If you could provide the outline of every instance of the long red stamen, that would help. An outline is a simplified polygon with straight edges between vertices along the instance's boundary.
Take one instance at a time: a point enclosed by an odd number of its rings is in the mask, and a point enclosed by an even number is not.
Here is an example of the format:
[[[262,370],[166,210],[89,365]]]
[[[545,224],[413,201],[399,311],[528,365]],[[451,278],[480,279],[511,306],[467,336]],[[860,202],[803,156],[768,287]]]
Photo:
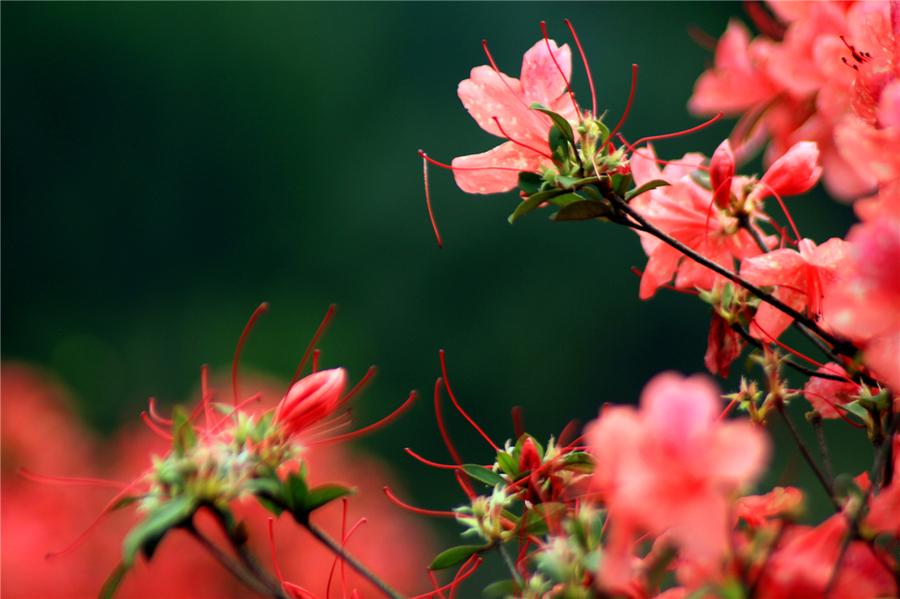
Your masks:
[[[320,337],[326,329],[334,315],[336,310],[336,304],[331,304],[310,341],[296,369],[291,381],[292,386],[299,378],[300,374],[305,366],[307,360],[314,349]]]
[[[722,420],[726,418],[728,414],[732,411],[735,406],[739,403],[737,399],[732,399],[729,403],[723,410],[718,417],[717,420]]]
[[[619,120],[608,137],[610,139],[614,138],[626,121],[632,107],[636,89],[638,69],[638,64],[632,64],[631,71],[631,80],[630,89],[626,106]]]
[[[267,520],[269,544],[273,566],[275,570],[276,576],[280,584],[284,585],[285,581],[281,571],[277,557],[276,546],[275,548],[274,525],[274,518],[268,516]]]
[[[435,468],[444,469],[456,470],[461,468],[461,465],[445,464],[440,463],[429,460],[418,454],[409,448],[408,447],[403,449],[409,455],[418,461],[424,464]]]
[[[549,154],[513,138],[505,131],[499,121],[498,117],[494,116],[492,118],[497,125],[501,133],[506,139],[514,144],[536,153],[552,161],[553,157]]]
[[[430,569],[427,569],[427,573],[432,583],[433,589],[433,593],[437,593],[438,599],[447,599],[441,590],[440,592],[440,585],[438,581],[434,571]],[[429,595],[432,597],[434,595]]]
[[[451,439],[444,423],[442,413],[440,406],[440,389],[444,381],[440,377],[436,379],[434,390],[434,405],[436,421],[443,441],[454,462],[458,465],[462,465],[462,460]]]
[[[564,22],[569,29],[581,57],[585,70],[589,84],[592,101],[592,114],[595,118],[597,114],[597,99],[595,87],[590,68],[584,50],[573,25],[569,19],[565,17]]]
[[[377,367],[373,365],[369,367],[366,373],[354,387],[339,401],[339,405],[345,404],[367,386],[370,381],[377,373]]]
[[[475,499],[477,495],[472,487],[469,479],[462,469],[454,470],[454,475],[460,487],[466,496],[471,500]]]
[[[445,354],[445,350],[441,349],[439,353],[444,385],[454,406],[467,421],[485,440],[497,453],[500,449],[462,407],[457,400],[450,386],[447,370]]]
[[[442,241],[432,206],[431,201],[428,173],[428,163],[427,158],[423,155],[423,178],[425,194],[426,207],[439,249],[443,246]]]
[[[311,369],[312,373],[318,372],[319,363],[321,354],[321,350],[317,348],[313,351],[312,358],[312,362]]]
[[[479,568],[483,560],[476,554],[470,557],[460,568],[457,574],[451,582],[441,587],[437,588],[432,591],[411,597],[409,599],[433,599],[435,595],[441,596],[442,591],[453,589],[470,576]],[[465,570],[465,574],[461,573]],[[470,569],[466,570],[467,566]]]
[[[148,412],[151,417],[157,422],[163,425],[167,426],[171,426],[173,421],[170,419],[162,417],[158,412],[156,408],[156,400],[153,396],[148,399]]]
[[[482,167],[457,167],[435,160],[420,149],[417,153],[430,164],[452,171],[471,171],[494,170],[501,170],[506,171],[521,172],[521,169],[513,167],[492,166]]]
[[[105,516],[112,512],[119,502],[126,497],[127,493],[137,485],[150,470],[148,469],[112,497],[86,529],[67,546],[60,550],[54,552],[50,552],[45,555],[46,559],[52,559],[60,557],[73,551],[79,547],[87,538],[94,529],[98,526]]]
[[[666,160],[643,153],[636,148],[636,144],[629,143],[625,137],[619,132],[616,136],[623,144],[627,148],[630,153],[634,154],[658,164],[666,165],[685,166],[692,167],[698,170],[709,171],[709,167],[704,165],[687,163],[676,160]]]
[[[636,147],[643,143],[651,141],[674,138],[690,134],[701,130],[711,125],[719,120],[723,117],[723,113],[720,112],[710,119],[696,126],[683,130],[665,134],[643,137],[634,142],[631,146]]]
[[[561,431],[558,438],[558,445],[562,447],[569,444],[570,440],[569,438],[573,436],[579,427],[579,422],[576,420],[570,420]],[[576,438],[572,438],[570,442],[575,442]]]
[[[383,427],[389,424],[398,418],[407,411],[417,399],[418,396],[416,391],[412,391],[405,402],[392,412],[380,420],[361,429],[333,437],[316,443],[316,445],[337,443],[357,438]]]
[[[248,336],[257,319],[268,310],[269,304],[264,302],[257,307],[251,315],[240,337],[237,345],[235,351],[232,364],[232,380],[233,402],[236,405],[239,401],[238,366],[241,352]]]
[[[502,73],[488,48],[488,43],[486,39],[482,39],[482,47],[491,67],[510,94],[513,97],[524,107],[531,112],[531,107],[524,101],[520,93],[516,93],[512,88],[507,80],[507,77]],[[540,112],[540,114],[549,121],[550,121],[549,117]]]
[[[848,411],[843,405],[837,403],[830,398],[825,397],[824,395],[806,390],[792,390],[796,392],[801,392],[805,395],[811,395],[820,398],[831,406],[838,414],[843,421],[857,428],[865,428],[865,425],[856,422],[851,419],[844,413]]]
[[[146,411],[141,411],[140,417],[151,431],[158,436],[170,442],[173,438],[172,434],[159,427],[159,425],[150,418]]]
[[[393,493],[388,486],[384,486],[383,491],[390,501],[399,507],[418,514],[437,517],[456,518],[457,514],[451,511],[437,510],[432,510],[413,506],[404,502],[398,498]]]
[[[125,489],[128,485],[119,481],[88,477],[73,477],[45,475],[32,472],[24,468],[20,468],[17,473],[22,477],[33,482],[56,485],[69,486],[82,485],[108,488]]]
[[[788,221],[796,240],[798,241],[802,238],[799,233],[798,229],[781,196],[769,185],[761,181],[757,182],[766,188],[775,198]]]
[[[517,405],[511,409],[511,415],[513,423],[514,432],[516,439],[520,438],[525,433],[524,418],[522,407]]]
[[[581,119],[581,111],[578,105],[568,79],[561,66],[558,62],[551,46],[545,21],[541,21],[540,26],[544,40],[551,58],[558,71],[565,83],[568,94],[572,102],[576,114]]]
[[[752,320],[750,325],[752,329],[754,327],[764,334],[769,340],[780,348],[799,358],[804,360],[813,365],[822,368],[825,365],[805,355],[798,351],[791,348],[778,340],[761,327],[756,320]]]

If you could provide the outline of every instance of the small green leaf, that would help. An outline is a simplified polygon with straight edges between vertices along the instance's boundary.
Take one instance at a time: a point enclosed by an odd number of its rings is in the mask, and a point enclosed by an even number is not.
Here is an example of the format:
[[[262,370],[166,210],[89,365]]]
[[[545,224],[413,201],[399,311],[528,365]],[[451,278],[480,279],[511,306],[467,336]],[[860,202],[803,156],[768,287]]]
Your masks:
[[[98,594],[98,599],[112,599],[117,591],[129,568],[123,563],[119,563],[105,581]]]
[[[573,203],[586,200],[585,198],[576,193],[566,193],[552,198],[549,200],[552,204],[561,208]]]
[[[866,420],[869,418],[869,414],[867,410],[860,404],[859,400],[857,400],[843,405],[847,410],[861,419]]]
[[[139,496],[126,496],[121,498],[112,505],[109,509],[110,512],[119,510],[128,506],[140,500],[142,498]]]
[[[482,466],[474,464],[464,464],[462,467],[465,473],[473,478],[482,482],[490,486],[494,486],[500,484],[505,484],[506,481],[498,474]]]
[[[287,505],[292,512],[296,512],[304,507],[308,493],[308,489],[305,478],[301,470],[301,474],[295,473],[290,473],[282,486],[282,495]]]
[[[461,545],[447,549],[436,556],[428,568],[431,570],[440,570],[452,567],[463,562],[471,556],[487,548],[489,546],[481,545]]]
[[[123,542],[123,565],[128,568],[133,564],[136,554],[140,550],[150,559],[156,547],[168,531],[173,528],[181,525],[191,518],[197,507],[193,499],[187,496],[181,495],[169,500],[156,509],[149,513],[147,517],[130,531]]]
[[[575,140],[574,133],[570,124],[566,119],[557,113],[551,110],[547,107],[539,103],[534,103],[530,105],[531,109],[537,110],[549,116],[553,122],[555,127],[564,135],[566,139],[574,148],[575,144]]]
[[[264,496],[257,496],[258,502],[268,511],[276,516],[280,516],[284,510],[281,506],[272,500]]]
[[[521,592],[519,587],[512,579],[507,579],[491,583],[483,589],[483,596],[489,599],[498,599],[511,596],[518,596]]]
[[[591,473],[594,469],[594,462],[590,455],[585,452],[571,452],[563,457],[563,469],[585,473]]]
[[[514,457],[504,451],[500,451],[497,455],[497,462],[501,469],[508,475],[515,478],[519,475],[517,462]]]
[[[304,504],[304,510],[310,512],[336,499],[352,494],[353,490],[349,488],[334,484],[327,484],[313,488],[309,491]]]
[[[536,193],[524,200],[517,206],[515,210],[508,218],[508,223],[513,224],[520,217],[533,211],[546,201],[548,201],[552,198],[564,192],[555,189]]]
[[[627,192],[624,197],[625,201],[629,201],[634,198],[646,192],[659,187],[671,185],[667,181],[660,179],[655,179],[645,183],[642,185]]]
[[[173,447],[175,454],[179,456],[183,455],[195,445],[197,440],[193,426],[190,421],[190,415],[185,409],[177,405],[173,411],[172,422]]]
[[[519,188],[528,195],[531,195],[538,192],[543,183],[543,179],[539,174],[527,171],[523,171],[518,174],[518,180]]]
[[[612,214],[612,210],[608,203],[591,200],[584,200],[579,202],[574,202],[567,205],[550,217],[553,221],[571,221],[588,220],[602,217],[606,217]]]

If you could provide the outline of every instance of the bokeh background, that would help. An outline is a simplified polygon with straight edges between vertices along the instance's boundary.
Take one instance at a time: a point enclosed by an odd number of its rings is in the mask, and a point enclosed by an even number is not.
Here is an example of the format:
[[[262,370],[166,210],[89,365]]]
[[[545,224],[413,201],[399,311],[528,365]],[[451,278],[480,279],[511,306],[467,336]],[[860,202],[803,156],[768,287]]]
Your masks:
[[[505,219],[517,196],[472,197],[457,190],[449,173],[431,169],[431,192],[446,248],[436,248],[425,211],[419,147],[440,159],[482,151],[496,142],[471,120],[456,97],[456,84],[484,60],[480,43],[485,37],[502,69],[517,76],[522,53],[540,37],[539,20],[546,19],[554,38],[569,42],[562,18],[574,20],[590,59],[601,103],[616,119],[625,105],[631,62],[641,64],[636,102],[624,131],[629,138],[681,129],[700,122],[684,108],[694,82],[712,54],[689,37],[690,27],[718,37],[731,17],[743,17],[740,3],[553,3],[228,3],[4,3],[2,26],[2,351],[4,362],[22,361],[52,372],[73,395],[78,416],[100,435],[112,435],[155,395],[164,409],[192,399],[201,363],[225,374],[245,320],[261,300],[272,304],[244,349],[243,369],[286,381],[328,304],[339,304],[339,315],[321,345],[324,365],[345,365],[357,378],[374,362],[380,374],[353,414],[364,423],[390,411],[414,387],[428,396],[439,369],[437,349],[447,348],[452,381],[464,405],[497,440],[511,435],[509,408],[521,404],[529,430],[541,438],[556,433],[572,418],[589,421],[603,402],[635,402],[644,383],[662,369],[702,372],[708,312],[691,297],[663,293],[647,303],[637,300],[638,279],[628,270],[646,261],[632,232],[594,223],[552,224],[539,214],[509,227]],[[416,504],[442,508],[455,487],[453,479],[405,458],[405,445],[435,459],[446,460],[427,400],[399,423],[356,444],[358,449],[392,464]],[[803,235],[816,238],[844,234],[852,221],[851,211],[817,191],[791,204]],[[659,154],[673,158],[690,149],[711,153],[732,124],[725,121],[689,138],[660,142]],[[459,421],[451,425],[467,460],[489,461],[488,448]],[[810,482],[800,464],[781,458],[767,482]],[[838,466],[851,463],[855,446],[834,428]],[[586,79],[576,60],[574,86],[587,99]],[[453,524],[437,528],[442,543],[454,543]],[[813,496],[813,513],[824,508]]]

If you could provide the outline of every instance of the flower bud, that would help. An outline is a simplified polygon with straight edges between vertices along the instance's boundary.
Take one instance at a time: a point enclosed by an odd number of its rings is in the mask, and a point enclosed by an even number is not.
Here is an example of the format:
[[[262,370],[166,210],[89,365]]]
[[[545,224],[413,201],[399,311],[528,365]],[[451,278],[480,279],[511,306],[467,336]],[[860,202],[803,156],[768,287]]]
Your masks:
[[[710,181],[714,196],[715,202],[718,207],[723,209],[727,207],[730,202],[731,190],[731,183],[735,170],[735,159],[729,142],[726,138],[718,147],[714,153],[710,162]]]
[[[340,368],[313,373],[294,383],[276,408],[275,422],[281,424],[289,435],[297,434],[332,414],[338,407],[346,385],[346,371]]]
[[[761,180],[762,186],[757,192],[760,199],[764,198],[774,192],[782,196],[797,195],[805,192],[812,188],[818,181],[823,169],[818,165],[819,151],[816,142],[804,141],[796,144],[772,164]]]
[[[523,442],[520,454],[518,467],[520,472],[533,471],[540,467],[541,463],[541,459],[534,441],[531,437],[526,437],[525,441]]]

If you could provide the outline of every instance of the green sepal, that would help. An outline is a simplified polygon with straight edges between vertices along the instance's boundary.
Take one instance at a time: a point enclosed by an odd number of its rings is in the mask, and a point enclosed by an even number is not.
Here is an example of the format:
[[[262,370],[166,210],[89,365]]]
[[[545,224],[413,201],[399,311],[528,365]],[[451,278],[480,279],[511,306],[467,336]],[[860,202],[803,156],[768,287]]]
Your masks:
[[[98,599],[112,599],[120,586],[129,568],[123,563],[119,563],[106,579],[98,594]]]
[[[465,473],[471,477],[490,486],[495,486],[499,484],[505,484],[506,482],[500,475],[482,466],[474,464],[464,464],[462,467]]]
[[[514,457],[504,451],[497,452],[497,463],[506,474],[514,478],[518,476],[518,465]]]
[[[588,453],[584,452],[572,452],[565,455],[562,461],[563,464],[562,469],[583,473],[592,473],[594,469],[594,461]]]
[[[308,493],[304,504],[304,508],[308,513],[331,502],[339,498],[353,494],[355,490],[336,484],[326,484],[313,488]]]
[[[520,217],[533,211],[543,203],[563,193],[561,190],[554,189],[533,194],[519,204],[514,211],[508,218],[508,223],[513,224]]]
[[[148,516],[131,530],[123,541],[123,564],[126,568],[132,565],[138,551],[142,551],[148,560],[151,559],[156,547],[168,531],[185,523],[192,517],[197,508],[194,499],[183,494],[168,501],[148,514]]]
[[[522,593],[520,587],[511,579],[507,579],[494,582],[485,587],[482,592],[484,597],[488,599],[499,599],[511,596],[518,596]]]
[[[540,191],[540,189],[544,181],[541,175],[528,171],[523,171],[518,174],[518,185],[521,190],[528,195],[531,195]]]
[[[671,185],[670,183],[661,179],[655,179],[644,183],[644,184],[625,193],[624,198],[626,202],[646,192],[659,187]]]
[[[550,117],[554,124],[554,127],[560,131],[573,148],[575,147],[575,137],[570,123],[563,117],[542,104],[538,103],[534,103],[530,105],[531,109],[537,110],[545,114]]]
[[[288,509],[295,514],[304,511],[309,492],[305,479],[305,473],[301,472],[300,474],[292,472],[287,477],[282,486],[282,496]]]
[[[463,562],[473,555],[490,547],[489,545],[460,545],[448,549],[442,552],[435,557],[429,566],[429,570],[440,570],[452,567]]]
[[[183,456],[186,452],[194,447],[197,441],[196,435],[193,426],[190,421],[190,415],[182,406],[176,406],[173,411],[172,419],[173,451],[178,456]]]
[[[588,220],[610,216],[613,212],[610,205],[605,202],[600,202],[593,200],[583,200],[569,204],[550,216],[551,220],[560,222],[567,221],[573,221]]]

